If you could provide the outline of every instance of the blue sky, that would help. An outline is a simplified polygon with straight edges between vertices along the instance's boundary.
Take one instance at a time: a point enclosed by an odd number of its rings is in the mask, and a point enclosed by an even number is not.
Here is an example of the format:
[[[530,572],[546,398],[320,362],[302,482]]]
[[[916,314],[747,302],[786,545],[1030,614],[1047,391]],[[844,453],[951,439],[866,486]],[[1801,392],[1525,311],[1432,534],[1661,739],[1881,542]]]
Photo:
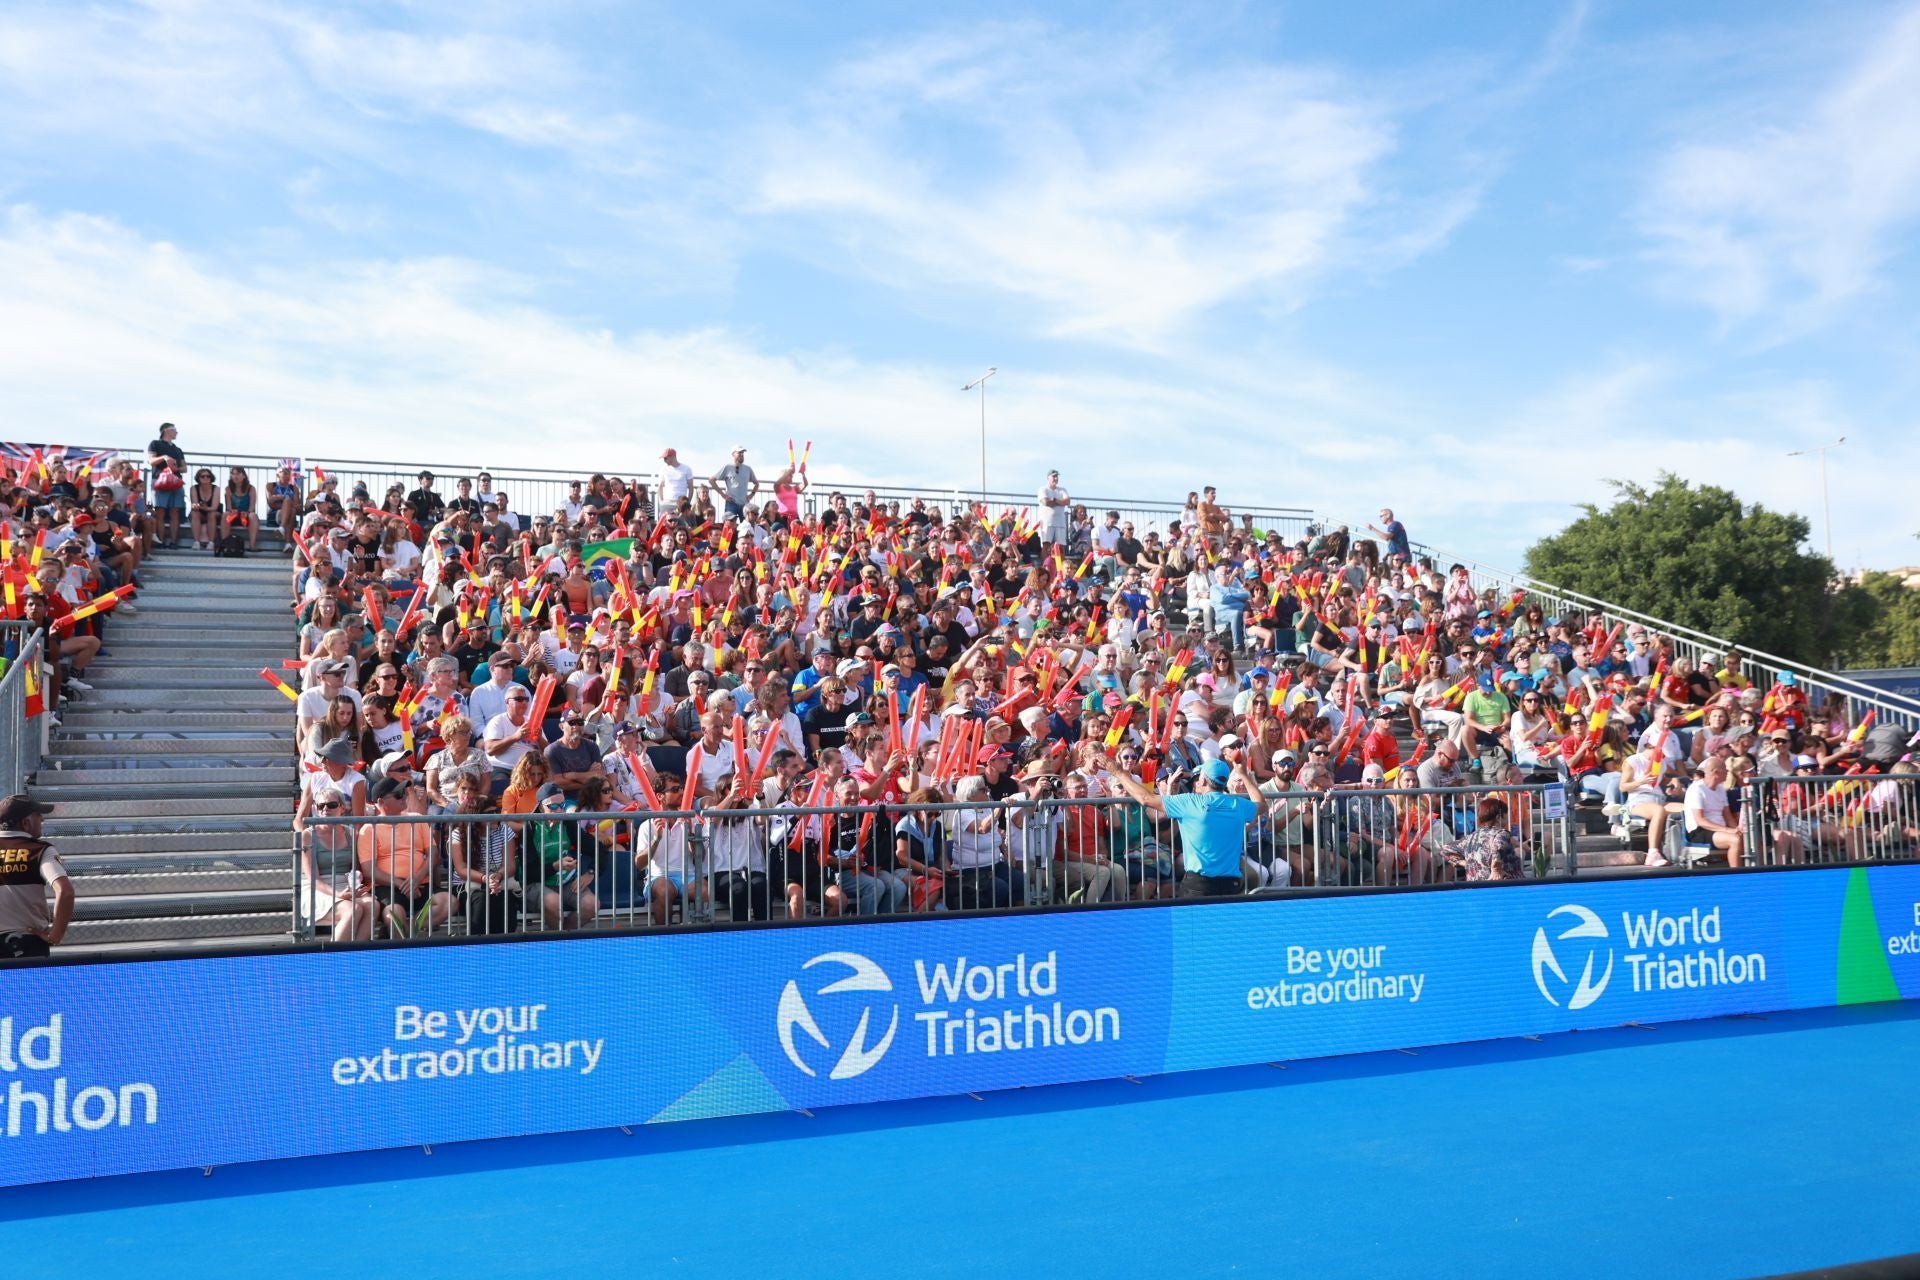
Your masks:
[[[0,369],[18,438],[141,443],[164,416],[192,449],[643,469],[671,442],[704,468],[737,436],[773,465],[790,437],[814,439],[818,478],[972,483],[978,405],[958,387],[990,364],[991,483],[1026,490],[1053,464],[1079,492],[1174,497],[1209,481],[1234,501],[1300,505],[1359,521],[1392,504],[1419,538],[1505,564],[1617,479],[1649,480],[1661,467],[1811,516],[1820,541],[1818,468],[1785,452],[1847,436],[1832,460],[1834,553],[1844,568],[1920,562],[1912,477],[1920,460],[1920,5],[1212,6],[657,6],[590,3],[15,3],[0,11]]]

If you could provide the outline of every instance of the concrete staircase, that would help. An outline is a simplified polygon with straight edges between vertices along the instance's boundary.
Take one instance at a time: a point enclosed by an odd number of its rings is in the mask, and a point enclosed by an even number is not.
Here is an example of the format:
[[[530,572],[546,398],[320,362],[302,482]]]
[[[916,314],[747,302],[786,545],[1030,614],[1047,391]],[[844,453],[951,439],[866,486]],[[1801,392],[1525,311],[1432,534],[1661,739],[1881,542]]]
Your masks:
[[[290,941],[292,888],[290,818],[296,794],[293,708],[256,673],[294,655],[286,560],[268,550],[241,560],[214,559],[207,551],[161,551],[143,565],[137,615],[115,620],[108,628],[106,653],[83,676],[95,691],[70,702],[32,785],[35,797],[60,806],[46,827],[77,887],[76,913],[61,954],[189,949],[203,946],[275,944]]]

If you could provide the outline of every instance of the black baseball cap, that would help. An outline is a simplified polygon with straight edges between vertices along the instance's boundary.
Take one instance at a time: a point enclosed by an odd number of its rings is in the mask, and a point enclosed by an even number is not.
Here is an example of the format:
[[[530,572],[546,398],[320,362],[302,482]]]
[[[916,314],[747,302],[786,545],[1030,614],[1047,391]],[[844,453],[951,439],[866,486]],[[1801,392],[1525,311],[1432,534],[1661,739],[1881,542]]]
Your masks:
[[[32,799],[24,793],[15,793],[0,801],[0,827],[14,827],[20,821],[33,814],[48,815],[55,812],[55,807]]]

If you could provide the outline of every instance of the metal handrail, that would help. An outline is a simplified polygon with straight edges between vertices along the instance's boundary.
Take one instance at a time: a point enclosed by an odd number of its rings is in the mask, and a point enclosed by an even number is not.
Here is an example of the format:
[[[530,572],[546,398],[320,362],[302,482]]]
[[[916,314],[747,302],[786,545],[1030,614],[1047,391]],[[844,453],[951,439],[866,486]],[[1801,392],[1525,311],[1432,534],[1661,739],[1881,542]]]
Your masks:
[[[1476,587],[1490,585],[1510,590],[1523,589],[1550,602],[1577,606],[1584,612],[1597,612],[1612,620],[1635,623],[1692,647],[1691,658],[1707,652],[1722,655],[1731,650],[1777,670],[1792,671],[1797,679],[1822,690],[1877,709],[1882,714],[1898,715],[1920,722],[1920,700],[1888,691],[1836,672],[1829,671],[1661,619],[1519,573],[1450,554],[1429,544],[1415,543],[1411,545],[1417,559],[1431,559],[1437,567],[1458,564],[1466,568]]]
[[[30,669],[40,675],[44,697],[44,673],[39,672],[44,648],[44,632],[36,627],[30,631],[0,678],[0,795],[25,792],[27,779],[37,767],[44,747],[45,715],[30,717],[26,714],[26,677]],[[6,637],[8,649],[14,648],[13,631],[26,628],[26,623],[8,621],[0,633]]]

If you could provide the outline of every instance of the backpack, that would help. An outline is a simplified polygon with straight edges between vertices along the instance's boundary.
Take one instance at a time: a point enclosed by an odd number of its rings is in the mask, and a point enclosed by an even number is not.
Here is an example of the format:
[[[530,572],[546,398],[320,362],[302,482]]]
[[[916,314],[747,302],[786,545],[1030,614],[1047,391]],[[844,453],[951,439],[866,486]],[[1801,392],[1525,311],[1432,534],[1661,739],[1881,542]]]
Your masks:
[[[230,529],[220,537],[215,546],[214,555],[218,558],[244,558],[247,553],[246,539],[243,532],[237,529]]]

